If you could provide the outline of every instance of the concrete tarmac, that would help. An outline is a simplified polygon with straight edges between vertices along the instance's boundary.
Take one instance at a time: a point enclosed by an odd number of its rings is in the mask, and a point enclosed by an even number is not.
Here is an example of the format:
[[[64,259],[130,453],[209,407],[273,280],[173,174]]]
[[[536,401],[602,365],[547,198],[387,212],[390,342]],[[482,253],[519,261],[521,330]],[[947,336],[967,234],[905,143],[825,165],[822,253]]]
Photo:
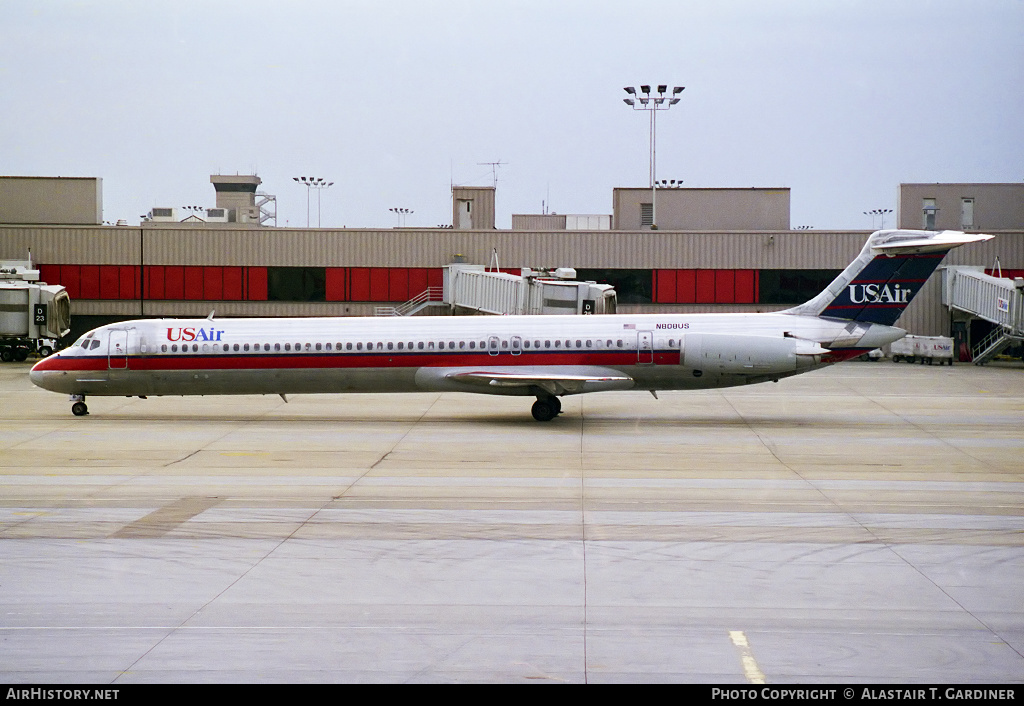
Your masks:
[[[773,384],[695,393],[605,393],[564,399],[564,415],[547,424],[532,420],[530,399],[445,394],[266,397],[89,398],[90,417],[73,418],[66,397],[32,387],[27,364],[0,364],[0,681],[11,683],[266,682],[481,682],[945,683],[1024,682],[1024,369],[1019,365],[936,367],[853,362]]]

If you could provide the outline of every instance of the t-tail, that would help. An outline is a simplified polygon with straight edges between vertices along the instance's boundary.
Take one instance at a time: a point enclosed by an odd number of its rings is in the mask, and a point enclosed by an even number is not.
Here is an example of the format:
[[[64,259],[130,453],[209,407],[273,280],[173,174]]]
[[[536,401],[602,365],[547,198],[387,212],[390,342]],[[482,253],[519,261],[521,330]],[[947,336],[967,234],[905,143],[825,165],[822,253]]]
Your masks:
[[[870,324],[893,326],[908,305],[940,263],[948,251],[961,245],[988,240],[995,236],[949,231],[883,230],[872,234],[859,255],[825,290],[810,301],[789,310],[785,313],[819,316]]]

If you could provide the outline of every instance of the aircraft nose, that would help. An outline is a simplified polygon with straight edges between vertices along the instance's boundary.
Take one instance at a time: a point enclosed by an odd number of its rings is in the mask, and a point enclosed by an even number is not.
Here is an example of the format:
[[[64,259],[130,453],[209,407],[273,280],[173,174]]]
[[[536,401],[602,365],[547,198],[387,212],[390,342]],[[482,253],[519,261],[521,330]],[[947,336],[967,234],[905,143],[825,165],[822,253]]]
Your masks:
[[[47,386],[44,383],[47,377],[48,372],[55,369],[54,361],[59,357],[60,353],[56,353],[37,362],[29,371],[29,378],[31,382],[37,386],[42,387],[46,390]]]

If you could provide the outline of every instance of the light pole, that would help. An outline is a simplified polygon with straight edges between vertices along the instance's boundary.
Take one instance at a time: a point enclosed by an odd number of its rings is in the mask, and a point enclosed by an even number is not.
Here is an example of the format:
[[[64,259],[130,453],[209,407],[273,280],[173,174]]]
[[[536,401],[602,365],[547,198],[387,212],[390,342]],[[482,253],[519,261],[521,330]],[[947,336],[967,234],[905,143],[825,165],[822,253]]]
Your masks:
[[[406,208],[402,208],[396,207],[394,208],[389,208],[389,212],[395,213],[398,219],[398,227],[404,227],[406,220],[406,216],[414,212],[413,210]]]
[[[318,189],[318,229],[320,226],[320,207],[321,203],[320,192],[321,191],[332,186],[334,182],[327,182],[324,178],[318,177],[293,177],[293,180],[306,186],[307,188],[307,229],[310,225],[310,194],[312,189]]]
[[[650,187],[652,191],[652,218],[651,229],[657,229],[656,204],[656,113],[661,110],[667,110],[680,101],[679,95],[686,87],[674,86],[670,95],[666,96],[668,85],[657,85],[656,95],[652,95],[651,85],[641,85],[638,93],[636,88],[632,87],[623,88],[631,97],[622,100],[634,110],[641,110],[650,112],[650,144],[649,148],[650,164]]]
[[[872,226],[874,229],[874,216],[881,216],[881,224],[879,230],[884,230],[885,226],[884,223],[886,214],[893,212],[893,209],[872,209],[874,210],[862,212],[865,214],[863,215],[868,215],[872,216]]]

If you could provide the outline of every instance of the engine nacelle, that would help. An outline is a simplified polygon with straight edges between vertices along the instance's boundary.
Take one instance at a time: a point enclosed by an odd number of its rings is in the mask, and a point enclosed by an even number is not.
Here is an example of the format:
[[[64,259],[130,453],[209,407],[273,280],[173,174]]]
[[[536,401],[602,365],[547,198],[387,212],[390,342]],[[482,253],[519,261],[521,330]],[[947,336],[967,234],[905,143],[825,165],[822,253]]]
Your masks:
[[[816,344],[791,338],[732,334],[688,333],[683,336],[681,361],[685,367],[711,374],[717,373],[755,375],[792,373],[812,366],[820,360],[820,354],[827,352]]]

